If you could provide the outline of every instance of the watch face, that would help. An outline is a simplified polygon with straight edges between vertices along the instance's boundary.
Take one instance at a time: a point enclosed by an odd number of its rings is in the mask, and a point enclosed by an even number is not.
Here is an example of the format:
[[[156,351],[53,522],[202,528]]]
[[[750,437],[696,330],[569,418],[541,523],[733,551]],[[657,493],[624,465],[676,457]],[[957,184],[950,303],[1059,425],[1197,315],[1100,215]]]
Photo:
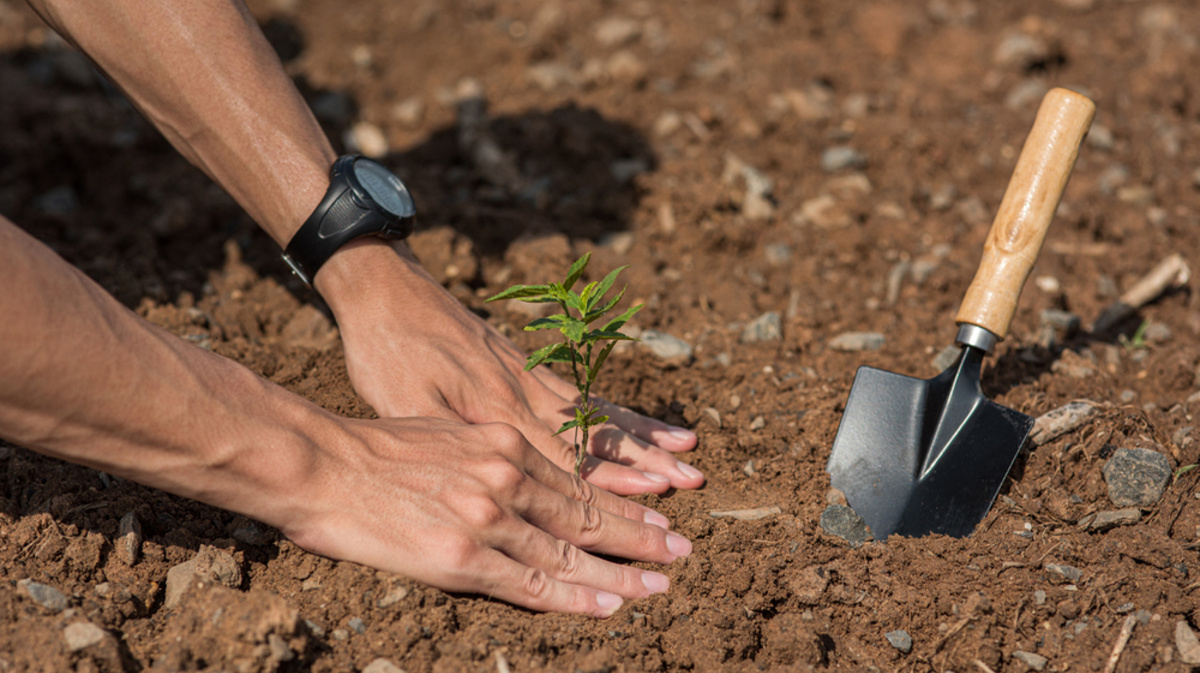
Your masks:
[[[376,203],[395,216],[403,218],[412,217],[415,213],[415,207],[412,198],[404,184],[393,174],[380,164],[370,160],[358,159],[353,166],[354,174],[363,188]]]

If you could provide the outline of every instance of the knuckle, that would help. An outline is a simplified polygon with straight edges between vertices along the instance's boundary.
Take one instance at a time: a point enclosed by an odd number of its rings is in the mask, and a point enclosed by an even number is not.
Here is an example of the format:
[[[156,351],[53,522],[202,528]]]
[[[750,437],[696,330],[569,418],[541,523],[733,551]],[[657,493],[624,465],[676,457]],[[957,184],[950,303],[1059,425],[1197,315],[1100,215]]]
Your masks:
[[[582,561],[582,553],[580,549],[566,541],[560,540],[555,544],[558,548],[556,556],[557,576],[561,578],[568,578],[573,577],[579,572]]]
[[[522,591],[530,598],[539,601],[546,599],[550,593],[551,587],[551,580],[545,571],[535,568],[530,568],[525,572],[521,582]]]
[[[582,539],[589,545],[597,543],[603,534],[603,518],[600,509],[584,502],[581,509],[580,534]]]
[[[595,505],[598,500],[598,492],[592,485],[588,483],[580,476],[572,473],[570,477],[571,481],[570,486],[570,494],[573,500],[589,505]]]
[[[516,427],[503,423],[495,423],[487,425],[487,442],[493,449],[506,456],[514,456],[522,454],[527,443],[524,436]]]
[[[491,497],[481,497],[464,499],[462,517],[468,526],[476,530],[488,530],[499,526],[508,516],[508,512]]]

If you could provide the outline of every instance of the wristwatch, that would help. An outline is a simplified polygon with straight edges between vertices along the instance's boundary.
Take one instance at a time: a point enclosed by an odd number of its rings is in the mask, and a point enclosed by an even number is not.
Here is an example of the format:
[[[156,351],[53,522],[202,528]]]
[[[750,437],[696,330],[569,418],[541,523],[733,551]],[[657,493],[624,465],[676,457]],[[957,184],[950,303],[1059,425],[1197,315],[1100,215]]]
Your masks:
[[[411,234],[415,224],[415,204],[407,188],[400,179],[380,163],[358,155],[345,155],[335,161],[330,171],[330,185],[324,198],[291,239],[282,256],[296,274],[310,287],[318,270],[341,247],[352,240],[367,236],[376,236],[388,240],[401,240]]]

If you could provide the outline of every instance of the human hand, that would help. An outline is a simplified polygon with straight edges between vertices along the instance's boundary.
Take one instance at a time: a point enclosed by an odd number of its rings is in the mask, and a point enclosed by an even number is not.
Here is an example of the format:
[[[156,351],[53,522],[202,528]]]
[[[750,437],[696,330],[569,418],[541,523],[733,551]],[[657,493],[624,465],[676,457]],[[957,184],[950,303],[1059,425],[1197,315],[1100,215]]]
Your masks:
[[[318,275],[318,286],[337,316],[345,348],[348,371],[356,391],[383,417],[429,416],[475,423],[502,422],[516,427],[541,453],[563,469],[573,469],[574,447],[553,433],[571,417],[578,394],[574,387],[543,366],[524,372],[525,356],[518,347],[452,297],[408,255],[399,255],[373,241],[342,249]],[[618,494],[661,493],[670,488],[697,488],[705,482],[702,473],[672,455],[696,447],[695,434],[603,401],[600,412],[610,416],[610,422],[594,430],[582,472],[590,482]],[[344,269],[354,270],[343,278]]]
[[[595,487],[550,463],[513,427],[501,424],[473,425],[427,418],[363,420],[340,419],[345,432],[333,440],[320,441],[313,469],[300,470],[301,513],[279,527],[285,535],[309,551],[402,574],[445,590],[484,594],[534,610],[581,613],[606,618],[620,607],[623,598],[638,598],[668,590],[669,580],[665,575],[603,560],[586,552],[666,564],[691,553],[692,543],[667,529],[667,520],[660,513]]]

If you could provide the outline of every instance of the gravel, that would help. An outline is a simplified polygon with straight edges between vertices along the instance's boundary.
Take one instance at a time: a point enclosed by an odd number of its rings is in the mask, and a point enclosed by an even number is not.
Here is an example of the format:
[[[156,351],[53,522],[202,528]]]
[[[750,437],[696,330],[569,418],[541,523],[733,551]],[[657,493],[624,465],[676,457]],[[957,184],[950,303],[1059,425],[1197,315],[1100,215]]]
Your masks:
[[[1078,582],[1082,576],[1082,571],[1072,566],[1052,563],[1047,563],[1043,566],[1045,570],[1066,580],[1073,583]]]
[[[886,342],[886,338],[883,334],[875,332],[846,332],[833,337],[828,344],[832,350],[846,352],[871,351],[879,350]]]
[[[841,505],[830,505],[825,509],[820,518],[820,526],[826,533],[845,540],[854,548],[858,548],[864,543],[872,538],[866,523],[854,510],[847,506]]]
[[[865,167],[867,163],[867,156],[848,146],[837,146],[826,149],[822,154],[821,161],[821,169],[830,173],[849,168],[860,169]]]
[[[693,358],[693,348],[688,342],[667,333],[649,329],[642,332],[638,342],[641,347],[647,349],[666,366],[683,366],[689,364]]]
[[[1159,500],[1171,475],[1170,463],[1164,454],[1142,448],[1122,448],[1115,452],[1103,469],[1103,474],[1108,486],[1108,498],[1118,507],[1150,507]]]
[[[1012,653],[1012,658],[1017,660],[1024,664],[1028,670],[1043,671],[1048,662],[1048,659],[1040,655],[1033,653],[1017,650]]]
[[[768,312],[760,316],[746,326],[741,333],[740,338],[741,343],[757,343],[773,341],[778,341],[782,339],[782,322],[780,314],[776,312]]]
[[[885,634],[885,637],[892,646],[901,652],[906,654],[911,652],[913,644],[911,636],[905,630],[895,630]]]
[[[143,538],[142,528],[139,520],[134,512],[129,512],[120,519],[118,527],[118,535],[114,545],[117,556],[125,565],[130,566],[135,565],[140,554]]]
[[[68,601],[65,595],[56,588],[27,579],[23,579],[17,582],[18,588],[24,591],[33,601],[54,612],[60,612],[67,607]]]
[[[68,625],[63,632],[68,649],[74,653],[104,641],[108,635],[106,631],[90,622],[79,622]]]

